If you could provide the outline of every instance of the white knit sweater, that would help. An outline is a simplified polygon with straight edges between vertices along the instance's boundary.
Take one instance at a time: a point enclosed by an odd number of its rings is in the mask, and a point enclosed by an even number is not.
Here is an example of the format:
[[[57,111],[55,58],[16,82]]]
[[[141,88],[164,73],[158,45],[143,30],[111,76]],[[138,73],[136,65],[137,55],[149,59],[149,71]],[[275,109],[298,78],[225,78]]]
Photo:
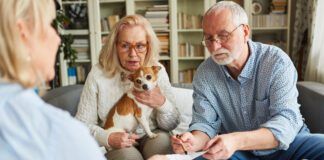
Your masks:
[[[108,138],[112,131],[108,130],[104,130],[102,127],[104,126],[108,112],[127,90],[127,87],[124,87],[124,83],[121,81],[121,77],[119,72],[114,77],[110,78],[107,77],[98,63],[97,65],[93,66],[88,76],[83,89],[77,111],[76,118],[85,123],[90,129],[91,133],[95,138],[101,146],[110,147],[108,143]],[[160,87],[162,94],[166,96],[166,100],[164,104],[159,108],[154,110],[150,120],[150,126],[151,130],[158,128],[169,131],[173,130],[178,125],[179,121],[179,113],[175,106],[175,102],[168,76],[164,67],[160,63],[159,65],[163,68],[159,71],[158,78],[158,86]],[[136,130],[136,134],[140,135],[141,137],[145,135],[145,131],[139,126]]]

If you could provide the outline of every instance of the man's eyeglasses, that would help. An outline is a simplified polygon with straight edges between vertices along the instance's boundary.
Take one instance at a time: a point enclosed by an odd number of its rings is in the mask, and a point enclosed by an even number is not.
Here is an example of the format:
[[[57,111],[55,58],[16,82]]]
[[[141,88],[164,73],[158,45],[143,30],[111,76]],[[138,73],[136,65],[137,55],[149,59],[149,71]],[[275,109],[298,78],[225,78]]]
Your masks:
[[[225,43],[229,40],[233,32],[242,25],[243,25],[245,24],[241,24],[239,25],[230,32],[228,32],[226,31],[218,35],[214,35],[207,37],[204,36],[202,41],[202,45],[206,47],[212,46],[214,43],[215,42],[220,44]]]
[[[128,53],[132,51],[132,49],[135,49],[135,52],[138,53],[143,53],[147,51],[148,45],[147,43],[140,43],[132,44],[125,42],[119,42],[118,44],[120,48],[121,51],[126,53],[126,52]]]

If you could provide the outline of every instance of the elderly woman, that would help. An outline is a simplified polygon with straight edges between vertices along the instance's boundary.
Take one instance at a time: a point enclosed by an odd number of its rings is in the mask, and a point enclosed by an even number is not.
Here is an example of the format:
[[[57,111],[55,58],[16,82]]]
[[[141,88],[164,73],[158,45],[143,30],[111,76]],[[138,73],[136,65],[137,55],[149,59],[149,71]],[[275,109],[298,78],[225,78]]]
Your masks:
[[[165,69],[162,65],[158,63],[159,43],[157,38],[148,21],[140,15],[131,15],[123,18],[114,26],[100,54],[99,63],[92,68],[87,78],[81,97],[76,118],[80,120],[88,125],[93,135],[100,145],[106,147],[108,150],[107,156],[111,159],[132,159],[136,160],[145,159],[155,154],[164,154],[172,152],[168,132],[176,128],[179,122],[179,113],[175,106],[170,82]],[[131,73],[143,66],[158,65],[162,67],[158,75],[158,86],[152,90],[141,93],[135,93],[136,100],[154,109],[150,119],[150,129],[159,136],[153,139],[148,138],[142,128],[139,126],[134,134],[129,135],[129,133],[106,130],[102,128],[106,120],[108,112],[127,90],[123,85],[121,78],[121,72]],[[134,147],[138,141],[139,145]]]
[[[55,58],[60,41],[56,31],[52,28],[51,23],[55,17],[54,0],[0,0],[0,105],[0,159],[79,159],[105,159],[94,139],[90,135],[88,129],[81,123],[71,117],[66,113],[48,104],[44,103],[34,91],[35,86],[42,84],[46,81],[53,79],[54,75],[54,66]]]

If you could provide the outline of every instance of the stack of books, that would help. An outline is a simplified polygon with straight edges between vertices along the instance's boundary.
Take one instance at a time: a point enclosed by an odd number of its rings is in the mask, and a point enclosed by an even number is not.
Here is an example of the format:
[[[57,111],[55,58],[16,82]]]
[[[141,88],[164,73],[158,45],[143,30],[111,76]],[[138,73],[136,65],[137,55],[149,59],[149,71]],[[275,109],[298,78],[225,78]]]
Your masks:
[[[159,31],[164,31],[169,29],[169,16],[169,8],[168,4],[164,4],[162,5],[153,5],[152,7],[148,7],[146,12],[145,13],[144,17],[148,19],[148,20],[151,24],[154,30]]]
[[[178,55],[180,57],[203,57],[204,55],[204,47],[200,44],[194,44],[187,42],[185,43],[180,43],[178,46],[178,52],[179,50]]]
[[[192,83],[193,77],[195,75],[196,69],[185,69],[187,70],[183,70],[179,71],[179,83]]]
[[[255,27],[286,27],[287,25],[287,14],[277,14],[271,13],[269,14],[253,15],[252,26]]]
[[[159,39],[160,43],[161,53],[160,51],[160,56],[170,56],[169,45],[169,33],[163,32],[165,33],[157,33],[157,38]]]
[[[285,14],[287,9],[287,0],[272,0],[271,13],[280,14]]]
[[[74,41],[72,45],[71,45],[77,52],[77,60],[86,60],[90,59],[89,50],[89,39],[74,39]]]
[[[101,18],[101,31],[104,32],[109,32],[109,29],[110,31],[113,27],[120,19],[119,15],[110,15],[104,18]]]
[[[202,15],[194,15],[188,14],[181,12],[180,11],[177,15],[177,25],[178,29],[200,29],[203,27],[201,26],[202,20]]]

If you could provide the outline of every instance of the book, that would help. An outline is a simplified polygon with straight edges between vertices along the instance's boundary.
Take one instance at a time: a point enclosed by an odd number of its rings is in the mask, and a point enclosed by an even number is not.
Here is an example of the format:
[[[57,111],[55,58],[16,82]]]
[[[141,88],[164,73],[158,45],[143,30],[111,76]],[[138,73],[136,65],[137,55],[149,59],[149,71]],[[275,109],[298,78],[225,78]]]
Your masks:
[[[119,20],[119,18],[120,20],[119,15],[111,15],[107,17],[109,26],[110,31],[114,26]]]

